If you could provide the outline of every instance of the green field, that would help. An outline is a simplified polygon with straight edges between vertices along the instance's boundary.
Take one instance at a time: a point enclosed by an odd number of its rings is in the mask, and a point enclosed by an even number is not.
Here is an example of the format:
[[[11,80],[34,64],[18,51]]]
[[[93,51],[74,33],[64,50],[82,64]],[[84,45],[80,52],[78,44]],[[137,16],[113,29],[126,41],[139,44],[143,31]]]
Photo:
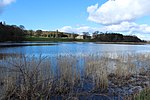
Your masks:
[[[93,40],[85,39],[77,39],[63,38],[54,38],[40,37],[27,37],[26,36],[25,41],[40,41],[53,42],[95,42]]]
[[[37,42],[35,41],[46,42],[94,42],[98,44],[125,44],[138,45],[149,44],[150,42],[101,42],[91,39],[77,39],[63,38],[54,38],[40,37],[27,37],[26,36],[25,41]]]

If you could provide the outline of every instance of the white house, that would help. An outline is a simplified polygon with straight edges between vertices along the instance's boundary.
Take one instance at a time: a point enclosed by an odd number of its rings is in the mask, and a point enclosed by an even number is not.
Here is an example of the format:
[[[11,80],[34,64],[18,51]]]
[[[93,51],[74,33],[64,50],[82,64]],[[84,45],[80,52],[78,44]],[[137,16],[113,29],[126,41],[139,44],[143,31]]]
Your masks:
[[[84,39],[84,36],[82,35],[80,35],[75,38],[77,39]]]

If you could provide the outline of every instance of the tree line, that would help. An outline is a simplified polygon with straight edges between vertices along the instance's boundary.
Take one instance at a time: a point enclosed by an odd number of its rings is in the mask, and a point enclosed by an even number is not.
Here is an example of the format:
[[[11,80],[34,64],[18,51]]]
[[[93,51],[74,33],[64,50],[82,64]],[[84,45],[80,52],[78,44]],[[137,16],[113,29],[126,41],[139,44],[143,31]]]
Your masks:
[[[97,31],[96,30],[93,34],[93,39],[97,41],[106,42],[145,42],[137,37],[138,36],[132,35],[125,35],[118,33],[106,33],[108,32],[105,33]]]
[[[0,42],[7,41],[17,41],[15,42],[20,41],[21,41],[25,40],[25,36],[24,27],[23,25],[18,26],[14,25],[7,25],[4,23],[0,22]]]
[[[52,32],[48,31],[45,33],[44,31],[40,30],[32,31],[34,30],[25,30],[25,27],[22,25],[18,26],[14,25],[7,25],[4,23],[0,22],[0,42],[7,41],[17,41],[15,42],[21,41],[25,41],[26,36],[31,36],[42,37],[55,38],[59,38],[68,37],[68,36],[74,39],[76,39],[74,38],[80,34],[74,34],[68,33],[66,34],[62,32],[58,32],[58,29],[56,32]],[[146,42],[144,41],[143,41],[136,36],[134,36],[128,35],[128,36],[120,34],[121,33],[107,33],[107,32],[105,33],[97,31],[96,31],[92,33],[92,37],[91,40],[103,42]],[[83,32],[83,36],[85,37],[89,37],[86,39],[90,39],[91,36],[90,36],[89,32]],[[85,39],[87,38],[82,38]]]

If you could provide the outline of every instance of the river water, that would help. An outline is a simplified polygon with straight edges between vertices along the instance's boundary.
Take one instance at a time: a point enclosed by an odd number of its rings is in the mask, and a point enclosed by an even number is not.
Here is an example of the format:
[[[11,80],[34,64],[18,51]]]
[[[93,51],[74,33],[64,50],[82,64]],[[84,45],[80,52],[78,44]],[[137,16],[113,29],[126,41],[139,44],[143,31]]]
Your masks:
[[[102,53],[116,53],[114,54],[123,53],[145,53],[150,52],[150,45],[136,45],[118,44],[100,44],[85,42],[87,43],[79,42],[64,42],[54,43],[50,43],[42,42],[44,43],[38,42],[31,43],[29,42],[27,43],[1,43],[0,46],[1,44],[0,50],[0,54],[16,54],[33,55],[43,55],[50,56],[67,55],[73,55],[77,56],[84,55],[94,55]],[[51,45],[52,44],[54,45]]]

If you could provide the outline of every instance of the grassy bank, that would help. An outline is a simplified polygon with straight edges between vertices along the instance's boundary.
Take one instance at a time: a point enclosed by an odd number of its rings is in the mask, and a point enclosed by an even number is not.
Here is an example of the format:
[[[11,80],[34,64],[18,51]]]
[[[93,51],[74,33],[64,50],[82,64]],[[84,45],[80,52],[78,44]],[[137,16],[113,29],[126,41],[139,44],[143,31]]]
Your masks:
[[[26,37],[25,41],[34,41],[32,42],[37,41],[39,41],[44,42],[42,41],[47,42],[91,42],[94,40],[83,39],[85,40],[81,39],[77,39],[63,38],[54,38],[40,37]]]
[[[136,45],[140,45],[149,44],[150,42],[101,42],[91,39],[76,39],[62,38],[54,38],[40,37],[26,37],[25,41],[29,41],[34,42],[38,41],[43,42],[93,42],[99,44],[125,44]]]
[[[37,57],[33,57],[21,56],[4,59],[0,61],[0,99],[8,100],[13,99],[25,100],[26,99],[36,100],[39,99],[52,99],[56,98],[61,99],[79,99],[94,98],[98,98],[113,99],[120,99],[127,96],[138,93],[142,89],[149,86],[150,80],[150,61],[149,63],[150,58],[150,54],[136,54],[116,55],[105,53],[107,54],[95,55],[83,55],[79,57],[77,56],[57,56],[56,58],[42,57],[43,56]]]

